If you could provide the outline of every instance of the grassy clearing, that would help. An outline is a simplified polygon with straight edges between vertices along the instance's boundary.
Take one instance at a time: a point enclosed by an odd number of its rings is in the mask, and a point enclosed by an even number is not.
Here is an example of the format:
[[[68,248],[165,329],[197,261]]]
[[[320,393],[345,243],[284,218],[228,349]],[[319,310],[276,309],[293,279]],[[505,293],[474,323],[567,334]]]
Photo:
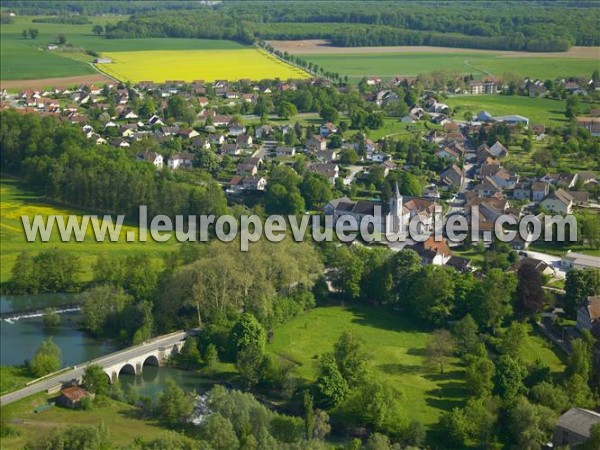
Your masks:
[[[527,336],[520,350],[520,357],[526,364],[533,364],[536,360],[540,360],[543,364],[549,367],[551,371],[557,374],[562,373],[565,368],[565,355],[555,346],[548,340],[541,335],[541,333],[534,329],[531,324],[527,324]]]
[[[236,80],[241,79],[251,79],[255,80],[279,78],[284,79],[294,78],[298,79],[307,78],[308,74],[287,64],[260,50],[247,48],[239,50],[205,50],[169,51],[104,52],[103,55],[113,60],[112,64],[96,65],[100,70],[120,80],[129,80],[135,82],[146,80],[160,82],[171,79],[190,81],[201,79],[208,81],[220,79]]]
[[[81,282],[90,281],[92,274],[92,267],[98,255],[104,253],[119,256],[130,255],[136,253],[146,253],[162,261],[162,256],[174,249],[176,244],[174,240],[161,244],[150,240],[146,242],[126,242],[125,238],[127,231],[132,231],[137,234],[137,227],[124,225],[118,242],[96,242],[93,238],[92,230],[90,225],[84,242],[61,242],[58,231],[54,230],[49,242],[42,242],[38,239],[34,242],[28,242],[22,227],[21,215],[26,215],[31,218],[35,215],[41,215],[45,217],[52,214],[65,216],[73,214],[79,215],[90,214],[60,206],[53,205],[46,200],[25,190],[13,179],[2,178],[0,185],[0,238],[2,243],[0,281],[4,282],[10,279],[11,269],[19,253],[25,251],[36,253],[52,247],[56,247],[77,253],[80,259],[81,271],[80,278]]]
[[[556,126],[564,125],[568,122],[564,114],[566,106],[565,101],[560,100],[544,99],[516,96],[492,95],[467,95],[461,96],[450,97],[444,102],[454,109],[455,117],[462,119],[466,111],[476,114],[483,110],[487,111],[494,116],[498,116],[516,114],[529,118],[531,124],[540,124]]]
[[[457,360],[452,360],[443,375],[436,372],[429,372],[423,368],[423,353],[429,336],[428,331],[415,325],[414,321],[384,309],[364,308],[323,307],[318,308],[275,329],[273,341],[268,345],[268,351],[298,364],[298,375],[307,380],[313,381],[317,376],[316,366],[318,355],[332,350],[334,344],[344,330],[349,330],[364,339],[366,349],[372,354],[371,367],[377,375],[390,383],[402,393],[402,403],[410,406],[406,412],[411,418],[417,419],[428,425],[435,423],[440,413],[462,404],[466,396],[462,376],[463,368],[459,366]]]
[[[22,366],[0,366],[0,395],[20,389],[29,381],[33,379],[30,375],[26,367]]]
[[[353,79],[359,79],[364,76],[379,76],[385,78],[391,78],[395,76],[414,76],[440,70],[462,74],[472,74],[477,77],[483,77],[487,75],[501,75],[505,73],[511,73],[524,77],[530,77],[546,79],[568,76],[589,76],[598,66],[597,59],[543,57],[543,54],[524,57],[509,57],[493,52],[487,53],[475,52],[431,53],[378,53],[375,49],[372,53],[316,54],[310,54],[302,55],[306,60],[317,64],[327,70],[346,75]]]
[[[72,410],[59,407],[37,414],[33,412],[34,408],[46,403],[48,398],[43,394],[39,394],[1,408],[2,415],[7,415],[13,421],[19,422],[13,427],[20,432],[17,436],[2,438],[0,445],[2,449],[10,449],[23,448],[27,442],[34,438],[50,432],[55,429],[64,429],[74,424],[88,426],[97,426],[102,423],[108,428],[110,441],[119,448],[127,448],[133,445],[134,439],[141,436],[149,440],[156,438],[168,431],[155,421],[142,420],[138,418],[138,412],[135,407],[122,403],[110,400],[103,406],[95,406],[91,411]]]

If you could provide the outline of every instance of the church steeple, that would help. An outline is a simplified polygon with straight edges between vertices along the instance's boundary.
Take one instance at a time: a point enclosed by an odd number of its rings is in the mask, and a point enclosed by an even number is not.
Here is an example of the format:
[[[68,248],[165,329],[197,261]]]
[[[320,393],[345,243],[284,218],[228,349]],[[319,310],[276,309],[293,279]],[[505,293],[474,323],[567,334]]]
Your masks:
[[[399,191],[398,183],[396,181],[394,190],[394,194],[389,200],[389,214],[391,221],[391,232],[396,233],[402,231],[403,227],[403,199]]]

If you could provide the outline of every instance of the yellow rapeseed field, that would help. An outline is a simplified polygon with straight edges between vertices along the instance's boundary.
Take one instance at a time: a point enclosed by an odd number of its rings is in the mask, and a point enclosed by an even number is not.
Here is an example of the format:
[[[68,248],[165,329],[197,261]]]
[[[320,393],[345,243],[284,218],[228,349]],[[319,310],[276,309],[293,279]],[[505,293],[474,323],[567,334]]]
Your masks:
[[[136,82],[143,81],[163,82],[167,80],[177,80],[188,81],[199,80],[212,81],[220,79],[232,80],[245,79],[257,80],[266,79],[296,79],[307,78],[308,74],[277,59],[264,51],[257,49],[243,49],[239,50],[178,50],[156,51],[114,52],[103,53],[103,57],[111,58],[113,63],[96,65],[100,70],[119,80]]]

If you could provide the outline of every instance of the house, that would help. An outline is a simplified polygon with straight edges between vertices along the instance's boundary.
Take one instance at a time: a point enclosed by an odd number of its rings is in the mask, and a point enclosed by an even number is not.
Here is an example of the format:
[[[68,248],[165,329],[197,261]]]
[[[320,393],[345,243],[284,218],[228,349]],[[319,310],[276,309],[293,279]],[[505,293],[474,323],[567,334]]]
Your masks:
[[[225,137],[223,135],[219,134],[210,134],[209,136],[209,140],[210,144],[217,145],[223,145],[225,141]]]
[[[600,117],[577,117],[576,120],[577,126],[584,128],[590,132],[592,136],[596,137],[600,136]]]
[[[236,174],[242,176],[255,176],[258,172],[258,168],[256,164],[250,163],[239,163],[236,168]]]
[[[139,118],[139,117],[134,111],[129,108],[126,108],[121,112],[120,117],[122,119],[135,119]]]
[[[506,147],[499,142],[497,140],[488,150],[491,155],[495,158],[499,158],[508,156],[508,151]]]
[[[241,154],[242,150],[236,143],[226,143],[221,146],[220,151],[221,154],[236,155],[237,155]]]
[[[449,261],[452,256],[452,253],[447,244],[445,239],[438,241],[431,235],[428,239],[422,242],[418,242],[411,246],[406,246],[406,248],[415,251],[421,258],[423,264],[444,265]]]
[[[230,123],[228,126],[228,135],[232,136],[236,136],[236,137],[246,132],[246,127],[241,124],[237,123]]]
[[[548,173],[539,179],[542,182],[555,185],[562,185],[568,188],[573,188],[578,178],[578,174],[572,174],[563,172],[561,173]]]
[[[489,177],[484,177],[481,182],[474,187],[473,191],[477,196],[482,197],[492,197],[494,194],[502,192],[502,188],[496,184],[494,180]]]
[[[435,156],[446,159],[456,162],[460,160],[461,155],[455,150],[447,146],[441,149],[440,149],[435,152]]]
[[[272,133],[273,130],[271,126],[265,125],[263,125],[255,129],[255,137],[258,139],[268,136]]]
[[[324,137],[327,137],[332,134],[337,133],[338,129],[337,128],[334,124],[330,122],[325,122],[327,123],[322,124],[319,129],[320,135]]]
[[[549,185],[543,182],[533,182],[531,185],[531,200],[535,202],[541,202],[548,195],[549,191]]]
[[[160,117],[156,115],[153,115],[147,122],[149,126],[163,126],[164,124],[164,123]]]
[[[83,399],[88,398],[93,399],[94,395],[83,388],[79,386],[71,386],[60,391],[60,396],[58,400],[58,403],[66,407],[74,409],[80,406]]]
[[[573,203],[578,206],[584,206],[588,204],[590,195],[589,192],[585,191],[569,191],[568,193],[573,199]]]
[[[183,153],[176,153],[169,159],[168,163],[168,167],[172,169],[187,168],[191,168],[194,160],[194,154],[185,152]]]
[[[267,184],[267,180],[263,177],[257,177],[251,176],[253,177],[245,177],[242,181],[242,185],[243,189],[247,190],[251,190],[264,191]]]
[[[548,196],[542,201],[540,203],[540,207],[552,213],[563,214],[569,214],[572,212],[573,202],[573,197],[563,189],[559,188],[553,193]]]
[[[296,150],[294,147],[282,146],[277,146],[275,150],[276,155],[279,156],[284,157],[289,156],[293,156],[296,154]]]
[[[462,185],[464,180],[464,176],[463,171],[455,164],[453,164],[440,173],[440,178],[442,183],[446,185],[460,188]]]
[[[210,149],[210,141],[206,137],[200,136],[196,136],[198,137],[193,138],[191,144],[193,148],[198,149],[206,149],[206,150]]]
[[[368,79],[367,77],[366,84],[369,86],[375,86],[381,84],[382,81],[381,78],[377,77],[369,77]]]
[[[204,107],[208,106],[209,102],[209,99],[206,97],[200,97],[198,98],[198,102],[200,106],[200,107],[204,108]]]
[[[510,272],[518,272],[521,266],[528,265],[532,267],[541,275],[554,275],[554,269],[545,262],[535,258],[526,257],[521,259],[516,263],[511,266],[508,270]]]
[[[482,94],[483,92],[483,84],[481,81],[473,80],[469,82],[468,89],[470,94]]]
[[[591,437],[591,426],[600,422],[600,414],[590,410],[575,407],[570,409],[560,416],[554,427],[552,443],[554,447],[569,448],[574,448],[576,445],[584,443]]]
[[[590,296],[585,304],[579,307],[577,311],[577,328],[581,331],[587,330],[592,332],[592,329],[597,327],[600,322],[600,296]]]
[[[306,140],[306,146],[309,150],[320,151],[325,151],[327,148],[327,144],[326,140],[323,136],[319,135],[315,135],[310,137],[310,138]]]
[[[158,153],[150,151],[145,151],[137,155],[137,161],[144,161],[152,163],[156,168],[163,168],[164,159],[162,155]]]
[[[457,256],[453,255],[446,263],[446,265],[452,267],[460,272],[467,272],[471,270],[471,261],[470,259]]]
[[[252,145],[253,141],[252,137],[249,135],[242,133],[236,137],[236,142],[240,147],[245,148],[249,147]]]
[[[195,137],[199,136],[199,134],[196,130],[190,129],[182,129],[178,131],[177,135],[183,138],[187,139],[191,139]]]
[[[326,178],[334,185],[336,180],[339,176],[339,166],[336,164],[330,164],[324,163],[326,164],[311,164],[308,166],[308,170],[319,174]]]
[[[560,264],[562,268],[569,269],[597,269],[600,265],[600,257],[589,255],[572,252],[568,250],[567,254],[562,257]]]

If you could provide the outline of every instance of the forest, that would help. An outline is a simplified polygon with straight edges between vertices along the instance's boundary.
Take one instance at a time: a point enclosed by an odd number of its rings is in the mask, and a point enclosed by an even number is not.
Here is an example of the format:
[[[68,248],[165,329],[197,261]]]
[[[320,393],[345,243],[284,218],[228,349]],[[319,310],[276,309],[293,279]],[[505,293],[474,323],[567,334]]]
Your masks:
[[[102,2],[93,1],[77,2],[22,1],[5,1],[2,6],[14,9],[20,14],[72,16],[70,15],[133,14],[129,19],[107,27],[107,38],[173,37],[233,39],[245,43],[251,43],[255,39],[300,39],[317,38],[330,39],[337,46],[427,45],[451,47],[505,50],[522,50],[538,52],[565,51],[573,45],[590,46],[600,45],[600,34],[597,30],[600,13],[594,2],[513,2],[472,1],[438,4],[409,1],[347,2],[226,1],[213,6],[199,5],[192,1],[142,2],[117,1]]]

